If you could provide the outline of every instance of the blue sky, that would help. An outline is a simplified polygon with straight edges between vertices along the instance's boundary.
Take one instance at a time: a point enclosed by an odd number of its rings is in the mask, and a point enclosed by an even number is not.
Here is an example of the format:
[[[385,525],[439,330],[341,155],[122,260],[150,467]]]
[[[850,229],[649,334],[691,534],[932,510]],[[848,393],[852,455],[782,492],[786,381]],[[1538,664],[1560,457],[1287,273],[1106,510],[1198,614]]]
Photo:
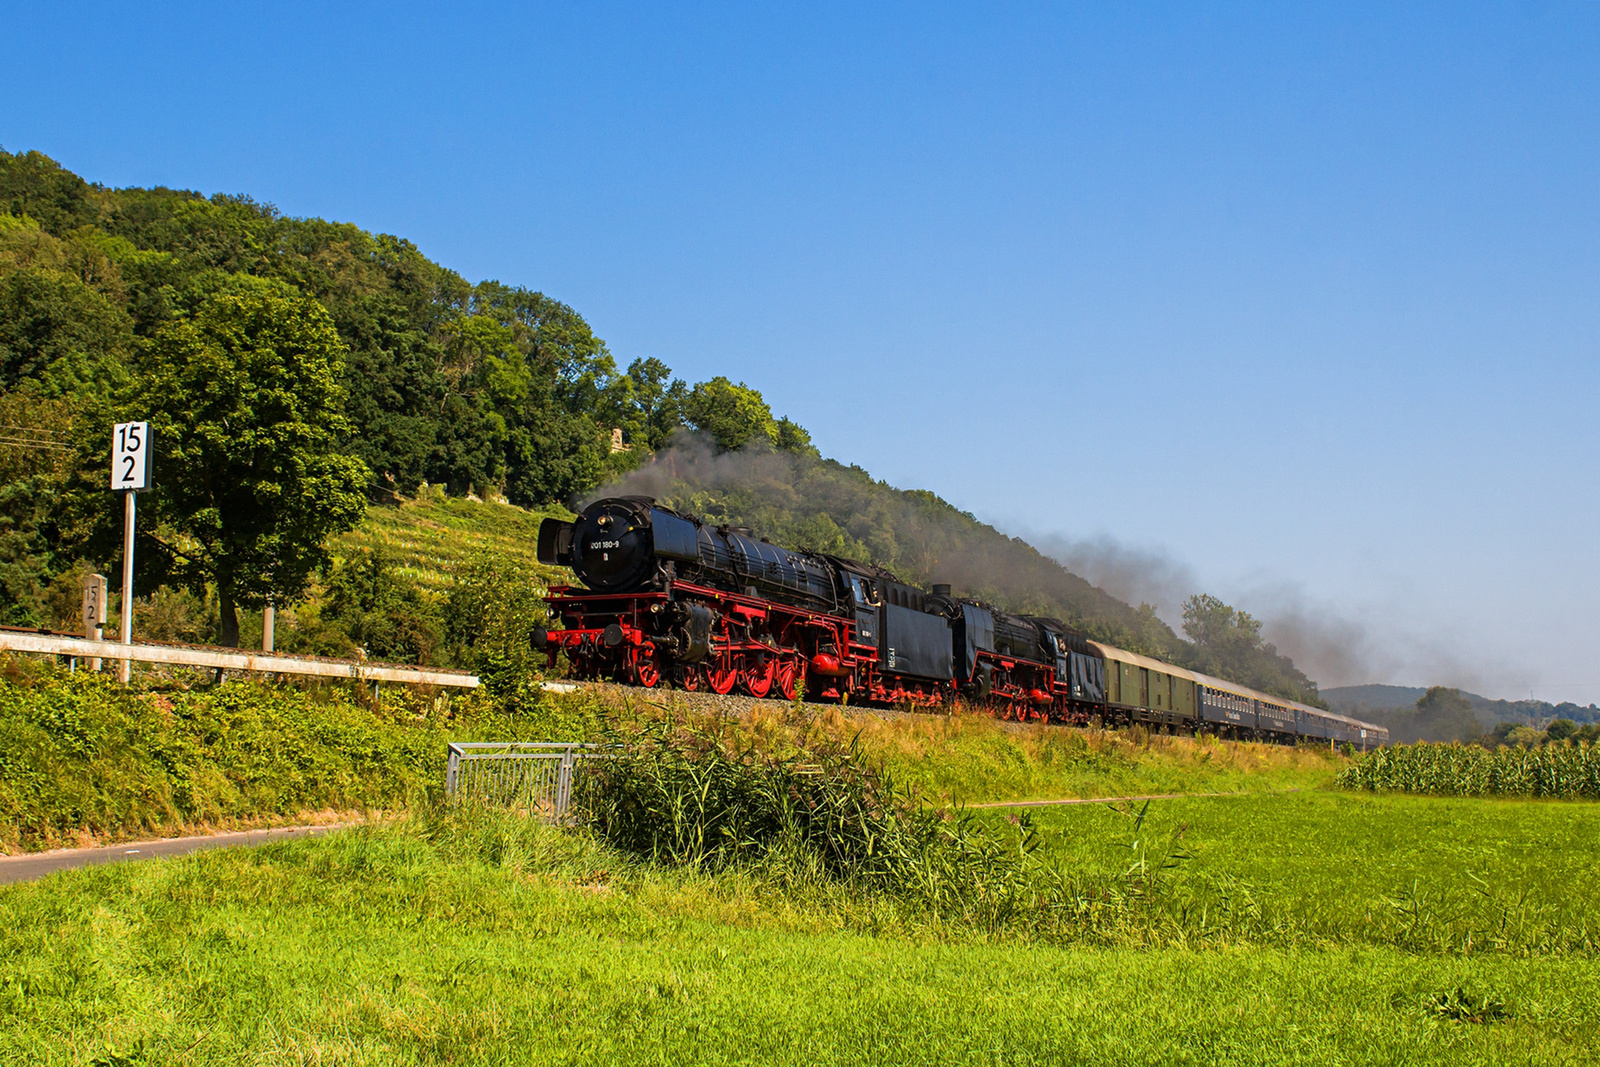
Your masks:
[[[808,427],[822,450],[901,486],[929,488],[1006,530],[1058,543],[1110,585],[1172,605],[1201,587],[1251,610],[1325,682],[1459,683],[1493,695],[1600,701],[1596,399],[1600,399],[1600,2],[1499,5],[697,6],[376,5],[7,4],[7,62],[0,66],[0,146],[41,150],[94,181],[249,193],[293,215],[319,215],[405,236],[461,274],[538,287],[581,310],[621,360],[657,355],[691,381],[726,372]]]

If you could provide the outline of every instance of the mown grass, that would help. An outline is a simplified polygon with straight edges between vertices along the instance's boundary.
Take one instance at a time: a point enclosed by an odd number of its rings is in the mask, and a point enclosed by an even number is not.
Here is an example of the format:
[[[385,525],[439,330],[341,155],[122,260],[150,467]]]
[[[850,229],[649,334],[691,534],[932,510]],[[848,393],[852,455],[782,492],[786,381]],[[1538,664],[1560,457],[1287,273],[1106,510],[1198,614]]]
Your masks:
[[[872,928],[872,901],[842,907],[782,893],[751,873],[704,874],[631,862],[583,837],[502,818],[428,818],[259,848],[79,871],[0,890],[0,1060],[17,1063],[338,1064],[559,1062],[840,1063],[1342,1064],[1585,1063],[1600,1051],[1592,1019],[1600,972],[1592,955],[1428,954],[1360,942],[1330,948],[1316,942],[1134,950],[1037,944],[891,920]],[[1316,897],[1319,870],[1276,884],[1276,894]],[[1497,828],[1478,834],[1469,818],[1453,827],[1475,847],[1492,847]],[[1426,858],[1416,871],[1425,883],[1453,877]],[[1476,1022],[1469,1004],[1504,1007]],[[1593,833],[1570,846],[1595,858]],[[1205,803],[1277,805],[1283,797]]]

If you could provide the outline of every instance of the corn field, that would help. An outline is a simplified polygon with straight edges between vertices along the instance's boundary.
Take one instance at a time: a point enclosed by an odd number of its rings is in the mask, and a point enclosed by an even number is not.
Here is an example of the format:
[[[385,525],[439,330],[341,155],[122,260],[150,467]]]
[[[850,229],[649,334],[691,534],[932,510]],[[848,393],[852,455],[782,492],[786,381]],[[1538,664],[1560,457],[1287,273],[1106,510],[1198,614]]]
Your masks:
[[[1563,798],[1600,798],[1600,748],[1590,744],[1553,744],[1534,748],[1506,747],[1491,750],[1472,745],[1423,743],[1379,749],[1362,757],[1338,776],[1338,784],[1347,788],[1401,791],[1429,795],[1482,796],[1496,795]]]

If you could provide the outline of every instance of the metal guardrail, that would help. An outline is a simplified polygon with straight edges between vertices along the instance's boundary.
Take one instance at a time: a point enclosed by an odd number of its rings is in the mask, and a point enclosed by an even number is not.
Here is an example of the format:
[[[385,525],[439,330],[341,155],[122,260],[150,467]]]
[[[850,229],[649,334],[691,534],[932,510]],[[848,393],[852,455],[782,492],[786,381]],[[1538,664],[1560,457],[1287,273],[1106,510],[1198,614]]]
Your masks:
[[[571,803],[573,773],[578,761],[599,756],[599,745],[552,742],[449,743],[445,793],[451,801],[467,800],[523,809],[551,821],[565,820]]]
[[[471,688],[479,687],[479,677],[465,672],[372,664],[361,661],[328,659],[244,651],[207,649],[173,645],[123,644],[119,642],[6,631],[0,633],[0,651],[63,655],[83,660],[98,659],[123,660],[218,669],[354,679],[363,682],[385,682]]]

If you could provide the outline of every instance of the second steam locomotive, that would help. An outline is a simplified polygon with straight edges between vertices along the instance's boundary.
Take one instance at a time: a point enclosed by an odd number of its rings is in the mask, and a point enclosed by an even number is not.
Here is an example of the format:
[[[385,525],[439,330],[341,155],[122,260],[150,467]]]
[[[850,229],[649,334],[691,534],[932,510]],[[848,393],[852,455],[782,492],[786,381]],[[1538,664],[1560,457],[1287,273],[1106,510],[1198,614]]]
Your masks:
[[[574,677],[653,687],[668,683],[684,689],[792,699],[803,689],[807,699],[877,705],[938,706],[961,696],[1015,720],[1134,722],[1284,740],[1306,737],[1370,746],[1388,740],[1384,729],[1086,639],[1057,619],[1009,614],[953,594],[949,585],[918,588],[877,567],[825,554],[786,550],[740,527],[706,525],[641,496],[596,500],[570,522],[547,518],[539,531],[540,562],[569,566],[586,588],[552,587],[547,601],[562,627],[535,632],[534,643],[554,661],[565,651]]]

